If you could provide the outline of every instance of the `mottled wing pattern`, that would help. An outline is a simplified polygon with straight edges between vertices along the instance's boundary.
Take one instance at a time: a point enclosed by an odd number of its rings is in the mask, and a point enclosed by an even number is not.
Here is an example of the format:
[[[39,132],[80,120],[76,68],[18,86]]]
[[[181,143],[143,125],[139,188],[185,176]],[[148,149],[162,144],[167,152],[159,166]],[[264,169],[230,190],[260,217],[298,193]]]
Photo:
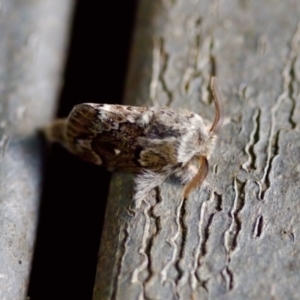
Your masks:
[[[157,172],[172,168],[180,167],[177,158],[178,141],[189,129],[190,118],[196,115],[190,112],[182,112],[181,114],[171,109],[136,107],[119,105],[93,104],[86,103],[75,106],[68,119],[66,127],[66,134],[68,142],[68,146],[73,153],[88,161],[98,164],[102,164],[112,170],[124,170],[138,172],[142,169],[146,169]]]
[[[143,149],[140,153],[140,162],[145,169],[149,169],[152,171],[166,171],[170,172],[170,168],[174,169],[181,168],[183,162],[178,160],[180,143],[183,137],[187,134],[190,129],[190,117],[195,116],[193,113],[185,111],[178,111],[168,108],[152,108],[149,110],[153,111],[153,118],[145,130],[145,135],[139,138],[139,146]]]
[[[102,164],[107,167],[113,169],[120,164],[125,168],[134,171],[138,167],[135,162],[135,154],[137,137],[143,134],[144,130],[143,126],[138,126],[136,122],[147,109],[142,107],[133,108],[129,106],[85,103],[75,106],[71,112],[66,123],[66,135],[68,142],[68,146],[73,153],[88,161],[98,164]]]

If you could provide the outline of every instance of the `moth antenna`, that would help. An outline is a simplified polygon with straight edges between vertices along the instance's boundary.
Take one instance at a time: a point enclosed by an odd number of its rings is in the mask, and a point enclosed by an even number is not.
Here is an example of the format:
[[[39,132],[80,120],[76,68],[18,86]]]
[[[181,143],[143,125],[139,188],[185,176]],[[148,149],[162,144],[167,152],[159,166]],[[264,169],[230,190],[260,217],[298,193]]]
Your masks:
[[[212,126],[209,132],[218,133],[223,124],[224,118],[224,103],[223,98],[218,87],[216,77],[212,77],[211,82],[211,88],[213,93],[213,97],[215,105],[216,112],[215,114],[215,118]]]
[[[183,198],[186,199],[192,190],[193,190],[201,185],[207,176],[207,175],[209,171],[209,165],[208,161],[206,157],[201,157],[199,161],[200,162],[200,166],[197,173],[185,186],[183,192]]]

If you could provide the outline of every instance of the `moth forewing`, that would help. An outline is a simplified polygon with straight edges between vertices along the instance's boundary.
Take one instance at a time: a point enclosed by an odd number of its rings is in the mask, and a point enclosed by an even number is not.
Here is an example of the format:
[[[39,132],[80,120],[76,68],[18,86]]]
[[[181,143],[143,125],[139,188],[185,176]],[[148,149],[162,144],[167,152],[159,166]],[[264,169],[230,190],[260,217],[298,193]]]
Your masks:
[[[62,143],[69,151],[87,161],[104,166],[111,170],[125,170],[137,173],[134,199],[139,203],[146,195],[152,189],[160,184],[171,175],[176,175],[185,186],[182,195],[186,198],[192,190],[202,184],[209,170],[208,161],[209,156],[213,149],[216,136],[223,123],[223,101],[215,79],[212,78],[211,83],[216,111],[214,122],[209,130],[199,115],[185,110],[176,110],[169,108],[149,107],[151,108],[117,105],[86,103],[76,105],[71,112],[67,119],[55,121],[45,129],[46,135],[50,140]],[[201,162],[198,170],[194,165],[195,160]]]

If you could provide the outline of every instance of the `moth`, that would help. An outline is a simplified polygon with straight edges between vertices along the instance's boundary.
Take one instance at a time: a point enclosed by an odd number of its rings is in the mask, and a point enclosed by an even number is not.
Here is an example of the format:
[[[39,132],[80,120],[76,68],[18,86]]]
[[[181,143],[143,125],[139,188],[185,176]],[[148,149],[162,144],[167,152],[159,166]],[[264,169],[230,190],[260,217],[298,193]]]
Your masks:
[[[87,103],[76,105],[66,119],[58,119],[45,129],[47,138],[51,141],[60,143],[72,153],[89,162],[104,166],[110,170],[123,170],[137,173],[135,180],[135,192],[134,199],[137,203],[141,202],[152,189],[159,185],[172,175],[176,176],[184,186],[182,195],[186,199],[191,191],[200,186],[207,176],[209,169],[208,160],[214,148],[217,135],[223,123],[223,101],[215,78],[210,79],[215,107],[215,117],[211,126],[197,114],[186,110],[177,110],[166,107],[162,108],[154,107],[137,107],[133,106]]]

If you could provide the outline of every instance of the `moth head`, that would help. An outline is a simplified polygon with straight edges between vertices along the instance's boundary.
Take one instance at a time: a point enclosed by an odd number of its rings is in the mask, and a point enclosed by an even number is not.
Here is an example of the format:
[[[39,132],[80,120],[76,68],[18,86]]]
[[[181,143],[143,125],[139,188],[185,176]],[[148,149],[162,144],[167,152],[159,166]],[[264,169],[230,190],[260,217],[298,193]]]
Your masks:
[[[223,99],[218,87],[215,76],[211,78],[211,87],[213,95],[213,98],[215,106],[215,117],[213,123],[210,127],[205,125],[206,130],[199,128],[200,136],[200,145],[197,157],[197,161],[204,155],[208,160],[214,148],[217,136],[223,124],[224,118],[224,108]]]
[[[185,185],[183,193],[183,198],[186,199],[191,191],[200,186],[201,186],[207,175],[209,170],[209,164],[208,159],[213,148],[218,133],[223,124],[224,120],[224,104],[223,99],[218,87],[215,76],[211,78],[211,88],[213,93],[213,97],[216,111],[215,116],[214,122],[209,130],[207,138],[201,147],[201,150],[199,154],[196,159],[197,159],[199,163],[199,167],[197,172],[195,176]]]

